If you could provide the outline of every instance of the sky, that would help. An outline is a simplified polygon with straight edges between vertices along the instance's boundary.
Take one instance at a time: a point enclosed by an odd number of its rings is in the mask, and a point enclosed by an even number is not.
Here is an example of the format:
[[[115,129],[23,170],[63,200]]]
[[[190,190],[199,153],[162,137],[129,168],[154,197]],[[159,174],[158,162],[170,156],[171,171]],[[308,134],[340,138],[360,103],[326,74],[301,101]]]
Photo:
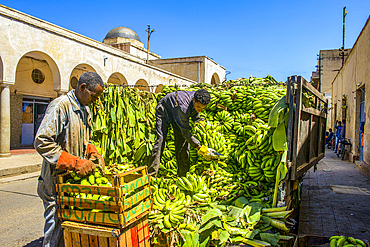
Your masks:
[[[333,49],[339,49],[342,45],[343,17],[343,9],[346,5],[347,14],[346,19],[345,48],[351,48],[355,43],[370,14],[370,0],[352,0],[348,1],[338,0],[294,0],[290,1],[286,0],[236,0],[222,1],[218,0],[156,1],[110,1],[85,0],[75,1],[8,0],[0,2],[1,4],[102,42],[106,34],[112,29],[119,26],[123,26],[133,29],[147,48],[147,34],[145,30],[149,23],[154,31],[150,38],[150,50],[164,58],[199,56],[206,56],[211,58],[230,72],[226,79],[247,78],[252,75],[254,77],[264,77],[269,74],[279,81],[286,81],[288,76],[297,75],[303,76],[306,80],[310,80],[311,74],[317,64],[317,56],[320,50]]]

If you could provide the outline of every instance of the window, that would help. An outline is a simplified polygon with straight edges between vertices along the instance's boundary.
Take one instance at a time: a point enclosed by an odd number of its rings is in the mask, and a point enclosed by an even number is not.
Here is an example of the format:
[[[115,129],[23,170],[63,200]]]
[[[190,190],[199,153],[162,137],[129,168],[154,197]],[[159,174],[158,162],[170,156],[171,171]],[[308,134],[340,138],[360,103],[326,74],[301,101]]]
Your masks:
[[[78,79],[74,76],[70,79],[70,86],[74,89],[76,89],[78,83]]]
[[[43,83],[45,78],[43,73],[38,69],[34,69],[32,72],[31,76],[33,81],[36,83],[40,84]]]

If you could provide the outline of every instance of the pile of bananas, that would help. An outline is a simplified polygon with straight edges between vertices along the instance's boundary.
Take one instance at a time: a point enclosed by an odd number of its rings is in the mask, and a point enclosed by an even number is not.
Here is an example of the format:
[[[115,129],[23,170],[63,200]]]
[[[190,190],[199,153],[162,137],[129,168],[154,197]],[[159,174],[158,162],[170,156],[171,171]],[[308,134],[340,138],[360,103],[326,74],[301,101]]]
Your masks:
[[[343,246],[350,247],[358,246],[361,247],[366,247],[366,245],[362,240],[351,237],[346,238],[345,236],[332,236],[329,238],[330,242],[330,247],[345,247]]]
[[[188,172],[186,176],[187,177],[178,177],[176,180],[176,184],[178,188],[184,192],[187,196],[191,197],[194,201],[205,202],[209,196],[206,192],[208,191],[207,185],[204,181],[204,177],[199,176],[195,174],[192,174]]]

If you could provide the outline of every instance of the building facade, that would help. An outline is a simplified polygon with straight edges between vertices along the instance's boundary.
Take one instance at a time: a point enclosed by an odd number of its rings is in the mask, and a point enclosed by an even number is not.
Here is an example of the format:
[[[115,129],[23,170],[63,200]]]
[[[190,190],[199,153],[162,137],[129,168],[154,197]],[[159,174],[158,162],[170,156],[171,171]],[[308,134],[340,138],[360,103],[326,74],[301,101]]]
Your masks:
[[[87,71],[93,71],[99,74],[105,82],[120,85],[124,84],[148,91],[159,92],[162,85],[172,84],[188,86],[197,82],[211,83],[215,78],[219,81],[224,80],[226,69],[214,62],[208,62],[204,57],[204,67],[200,74],[201,80],[195,80],[190,76],[193,72],[178,74],[150,63],[151,60],[161,60],[159,55],[147,51],[134,31],[124,27],[119,27],[110,31],[102,42],[97,41],[50,23],[4,6],[0,5],[0,100],[0,157],[8,157],[10,153],[10,148],[32,144],[34,136],[42,119],[48,103],[55,98],[66,93],[76,86],[80,75]],[[199,74],[198,67],[195,73]]]
[[[333,108],[332,121],[339,120],[345,120],[345,137],[349,139],[352,144],[350,155],[350,160],[354,161],[358,160],[365,165],[370,165],[370,122],[367,115],[370,111],[370,97],[365,97],[370,87],[370,16],[357,39],[343,66],[332,82],[332,94]]]

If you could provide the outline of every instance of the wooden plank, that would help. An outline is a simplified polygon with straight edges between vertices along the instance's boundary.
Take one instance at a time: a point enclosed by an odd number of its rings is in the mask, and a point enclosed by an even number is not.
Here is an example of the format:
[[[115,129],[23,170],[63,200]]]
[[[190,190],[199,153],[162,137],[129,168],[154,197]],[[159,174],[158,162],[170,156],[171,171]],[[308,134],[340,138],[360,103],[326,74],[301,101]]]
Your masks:
[[[113,237],[109,237],[111,238],[108,238],[108,246],[111,247],[118,247],[118,239]]]
[[[87,234],[80,234],[81,240],[81,245],[82,247],[89,246],[89,235]]]
[[[72,237],[73,247],[81,247],[80,234],[75,232],[73,232],[71,233]]]
[[[62,228],[69,232],[76,232],[81,234],[92,235],[98,236],[111,237],[113,232],[118,235],[120,232],[120,230],[116,228],[91,225],[76,222],[68,221],[64,221],[62,224]]]
[[[151,208],[151,203],[152,203],[150,198],[149,198],[142,202],[138,205],[130,210],[124,212],[125,221],[127,222],[133,219],[143,213],[150,210]]]
[[[79,207],[90,210],[94,209],[106,211],[121,212],[123,211],[123,204],[121,201],[117,202],[113,201],[103,201],[88,199],[64,196],[60,196],[59,198],[58,196],[58,203],[59,205],[70,206]]]
[[[150,196],[150,190],[149,185],[146,185],[143,190],[142,190],[138,192],[132,196],[128,198],[124,199],[124,210],[126,210],[130,208],[139,202],[145,199],[149,196]]]
[[[325,113],[320,111],[320,110],[312,108],[306,108],[303,106],[302,112],[303,112],[313,115],[323,118],[326,118],[326,114]]]
[[[130,228],[131,235],[131,239],[132,245],[134,247],[139,247],[138,241],[138,237],[137,226],[133,226],[135,227]]]
[[[104,225],[111,226],[119,226],[118,215],[115,213],[98,212],[86,211],[75,210],[67,209],[60,209],[61,213],[62,220],[73,221],[91,223]],[[121,217],[123,217],[121,213]]]
[[[121,187],[122,195],[123,195],[139,188],[149,183],[149,175],[144,175],[146,176],[143,176],[130,182],[123,185],[121,185]]]
[[[300,76],[298,76],[298,80],[301,80],[302,84],[303,87],[307,89],[318,98],[322,101],[326,103],[327,103],[327,99],[325,98],[323,94],[322,94],[308,82],[302,77]]]
[[[89,238],[90,246],[88,247],[99,247],[98,236],[90,235],[89,234]]]
[[[119,238],[118,244],[119,242],[119,247],[126,247],[127,242],[126,238],[126,234],[124,232]]]
[[[109,196],[115,198],[115,193],[116,191],[118,197],[122,197],[119,189],[117,188],[101,186],[84,185],[76,184],[58,184],[57,186],[57,190],[61,193],[79,193],[92,194]]]
[[[319,157],[314,157],[307,163],[298,167],[297,172],[297,176],[299,177],[301,176],[314,165],[316,164],[325,156],[324,153],[322,153],[317,156]]]
[[[299,137],[300,129],[301,112],[302,100],[302,85],[299,80],[297,83],[296,96],[296,105],[294,121],[293,133],[293,137],[292,158],[293,166],[292,175],[292,180],[294,180],[298,179],[297,174],[297,164],[298,166],[297,156],[299,152],[298,147],[300,139]],[[295,82],[294,80],[293,83]]]
[[[144,239],[145,247],[150,247],[150,237],[149,230],[148,219],[146,218],[143,222],[143,227]]]
[[[144,232],[143,223],[141,220],[137,225],[138,242],[138,246],[141,247],[145,247],[144,236]]]
[[[67,230],[63,231],[64,237],[64,239],[65,247],[73,247],[71,232],[69,231],[65,231]]]
[[[100,247],[109,247],[108,242],[108,238],[106,237],[98,236],[99,246]]]
[[[129,229],[124,233],[126,236],[126,241],[127,247],[133,247],[131,233],[130,229]]]

